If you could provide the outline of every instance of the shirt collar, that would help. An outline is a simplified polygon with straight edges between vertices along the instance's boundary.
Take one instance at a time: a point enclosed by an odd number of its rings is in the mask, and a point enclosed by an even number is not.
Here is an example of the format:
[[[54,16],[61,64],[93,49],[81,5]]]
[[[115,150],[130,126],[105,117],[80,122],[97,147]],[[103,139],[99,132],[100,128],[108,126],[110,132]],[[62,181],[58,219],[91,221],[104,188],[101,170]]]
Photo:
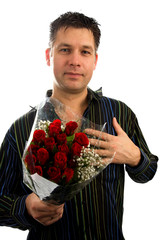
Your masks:
[[[90,103],[92,100],[96,100],[97,101],[103,96],[102,92],[102,88],[101,86],[98,90],[94,91],[89,88],[88,89],[88,99]]]

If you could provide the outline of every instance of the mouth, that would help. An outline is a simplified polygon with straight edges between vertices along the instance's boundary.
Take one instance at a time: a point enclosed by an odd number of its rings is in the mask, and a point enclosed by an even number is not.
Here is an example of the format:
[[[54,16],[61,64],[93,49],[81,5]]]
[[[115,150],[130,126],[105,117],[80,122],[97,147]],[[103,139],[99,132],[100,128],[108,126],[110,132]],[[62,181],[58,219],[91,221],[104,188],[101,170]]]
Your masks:
[[[75,72],[65,72],[64,75],[66,75],[72,78],[77,78],[83,76],[83,74]]]

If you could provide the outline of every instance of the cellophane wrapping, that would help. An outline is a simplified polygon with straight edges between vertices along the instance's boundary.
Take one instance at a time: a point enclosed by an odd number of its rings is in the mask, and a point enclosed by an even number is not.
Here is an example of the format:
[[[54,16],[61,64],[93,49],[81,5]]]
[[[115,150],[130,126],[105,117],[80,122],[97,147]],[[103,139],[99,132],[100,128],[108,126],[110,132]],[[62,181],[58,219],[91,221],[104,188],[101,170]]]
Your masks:
[[[105,124],[101,126],[93,123],[86,118],[76,115],[71,109],[60,102],[56,99],[50,98],[46,98],[37,108],[36,116],[34,122],[28,142],[26,144],[22,159],[23,171],[23,178],[24,182],[34,193],[38,195],[41,200],[50,202],[54,204],[61,204],[69,200],[86,186],[112,162],[113,158],[106,162],[102,161],[104,159],[94,152],[98,145],[99,137],[95,146],[90,146],[89,141],[89,137],[85,133],[86,128],[96,129],[102,132],[105,131]]]

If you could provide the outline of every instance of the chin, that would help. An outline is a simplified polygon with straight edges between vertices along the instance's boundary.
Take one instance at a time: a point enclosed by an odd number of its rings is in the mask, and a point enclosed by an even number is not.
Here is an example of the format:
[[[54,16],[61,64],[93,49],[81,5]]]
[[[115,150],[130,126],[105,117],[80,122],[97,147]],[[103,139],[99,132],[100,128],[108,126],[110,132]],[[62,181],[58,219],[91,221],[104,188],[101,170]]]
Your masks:
[[[86,87],[80,87],[82,88],[75,87],[69,88],[65,88],[65,90],[68,90],[66,91],[73,94],[80,93],[84,92],[87,88],[87,85]]]

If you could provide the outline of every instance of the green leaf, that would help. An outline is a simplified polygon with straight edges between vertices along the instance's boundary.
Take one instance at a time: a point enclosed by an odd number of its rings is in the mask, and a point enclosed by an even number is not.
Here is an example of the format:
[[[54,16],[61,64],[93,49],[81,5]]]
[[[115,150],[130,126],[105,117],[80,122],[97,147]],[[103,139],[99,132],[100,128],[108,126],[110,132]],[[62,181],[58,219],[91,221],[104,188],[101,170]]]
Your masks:
[[[75,138],[75,134],[74,134],[70,136],[67,136],[67,142],[73,142],[74,138]]]

